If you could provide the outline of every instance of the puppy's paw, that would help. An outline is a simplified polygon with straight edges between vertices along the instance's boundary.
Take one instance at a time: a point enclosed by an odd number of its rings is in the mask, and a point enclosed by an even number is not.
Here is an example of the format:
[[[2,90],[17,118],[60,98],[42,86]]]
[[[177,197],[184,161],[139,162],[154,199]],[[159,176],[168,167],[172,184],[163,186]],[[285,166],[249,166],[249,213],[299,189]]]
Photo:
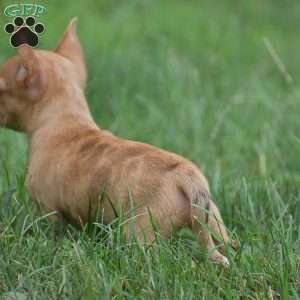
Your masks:
[[[211,259],[214,263],[223,267],[226,268],[226,269],[230,267],[230,264],[228,258],[218,253],[219,254],[215,253],[211,255]]]

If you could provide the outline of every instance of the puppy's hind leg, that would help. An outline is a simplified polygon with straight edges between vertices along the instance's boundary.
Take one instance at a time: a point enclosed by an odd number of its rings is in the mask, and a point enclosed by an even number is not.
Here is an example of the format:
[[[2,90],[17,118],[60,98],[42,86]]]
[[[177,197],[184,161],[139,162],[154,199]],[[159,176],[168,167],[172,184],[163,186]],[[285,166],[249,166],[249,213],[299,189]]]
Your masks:
[[[198,192],[196,197],[191,203],[191,227],[193,231],[197,236],[199,240],[200,244],[205,245],[211,259],[214,263],[219,264],[225,267],[229,267],[229,263],[228,259],[219,252],[217,247],[214,242],[211,230],[214,231],[216,227],[211,228],[211,224],[216,225],[217,223],[212,222],[212,216],[210,216],[209,209],[210,206],[216,207],[214,203],[209,199],[208,193]],[[223,238],[228,239],[228,236],[225,230],[220,231],[218,229],[217,233],[224,234]]]
[[[235,251],[237,248],[237,244],[234,240],[230,239],[225,228],[224,223],[218,208],[213,201],[209,201],[209,210],[210,211],[206,212],[210,214],[209,223],[209,227],[213,229],[214,234],[213,238],[216,244],[221,244],[217,246],[219,249],[224,255],[225,251],[225,246],[226,244],[230,245]],[[216,239],[215,237],[216,234]]]

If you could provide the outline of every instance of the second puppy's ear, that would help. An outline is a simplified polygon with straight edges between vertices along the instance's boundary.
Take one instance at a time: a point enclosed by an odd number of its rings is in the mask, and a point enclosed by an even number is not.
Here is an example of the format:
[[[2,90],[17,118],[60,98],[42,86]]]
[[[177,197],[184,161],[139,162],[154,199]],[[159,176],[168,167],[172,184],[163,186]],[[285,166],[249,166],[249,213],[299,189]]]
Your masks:
[[[18,51],[20,59],[18,70],[16,74],[16,82],[18,87],[22,89],[25,95],[29,98],[34,101],[38,100],[42,97],[45,92],[46,88],[46,74],[42,68],[37,56],[32,48],[23,44]]]
[[[87,74],[86,73],[86,68],[84,56],[80,42],[77,35],[77,25],[78,21],[77,18],[73,18],[69,24],[55,52],[67,58],[74,64],[76,73],[81,87],[85,86]]]

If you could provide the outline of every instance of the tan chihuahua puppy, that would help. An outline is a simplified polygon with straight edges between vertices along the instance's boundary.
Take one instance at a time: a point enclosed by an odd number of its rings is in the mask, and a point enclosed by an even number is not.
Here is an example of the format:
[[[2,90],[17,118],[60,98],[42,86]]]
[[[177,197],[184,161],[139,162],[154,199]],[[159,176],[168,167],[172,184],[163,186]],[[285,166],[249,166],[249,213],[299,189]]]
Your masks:
[[[124,225],[124,231],[128,237],[133,233],[140,242],[150,242],[154,240],[153,221],[159,233],[166,238],[170,236],[173,229],[178,230],[187,225],[197,234],[199,240],[208,250],[212,261],[226,266],[230,263],[219,251],[223,252],[225,247],[217,246],[212,232],[226,243],[231,243],[225,229],[218,209],[211,198],[208,184],[204,176],[193,163],[177,155],[146,144],[121,139],[106,131],[99,129],[92,118],[84,94],[86,78],[86,69],[81,46],[76,34],[77,19],[72,19],[59,45],[55,51],[34,50],[26,46],[20,46],[18,56],[6,60],[0,71],[0,126],[27,133],[29,143],[29,159],[27,183],[31,196],[47,211],[56,211],[68,222],[81,227],[98,211],[104,224],[110,223],[121,212],[134,212],[133,222],[129,221]]]

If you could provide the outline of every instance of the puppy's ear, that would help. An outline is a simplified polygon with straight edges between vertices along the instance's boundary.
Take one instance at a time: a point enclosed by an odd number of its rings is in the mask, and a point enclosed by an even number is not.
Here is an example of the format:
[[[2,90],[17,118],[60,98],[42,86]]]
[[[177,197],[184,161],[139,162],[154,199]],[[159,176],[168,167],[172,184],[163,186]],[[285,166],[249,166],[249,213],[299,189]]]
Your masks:
[[[77,76],[81,87],[84,87],[85,85],[87,75],[86,72],[86,67],[85,63],[84,56],[80,42],[77,35],[77,25],[78,21],[77,18],[73,18],[69,24],[58,46],[55,51],[57,53],[67,58],[74,64],[75,68],[75,73]]]
[[[39,100],[43,95],[46,89],[46,73],[42,69],[39,61],[33,49],[26,45],[22,45],[18,51],[20,59],[18,70],[16,74],[16,80],[17,86],[23,90],[26,96],[32,100]]]

